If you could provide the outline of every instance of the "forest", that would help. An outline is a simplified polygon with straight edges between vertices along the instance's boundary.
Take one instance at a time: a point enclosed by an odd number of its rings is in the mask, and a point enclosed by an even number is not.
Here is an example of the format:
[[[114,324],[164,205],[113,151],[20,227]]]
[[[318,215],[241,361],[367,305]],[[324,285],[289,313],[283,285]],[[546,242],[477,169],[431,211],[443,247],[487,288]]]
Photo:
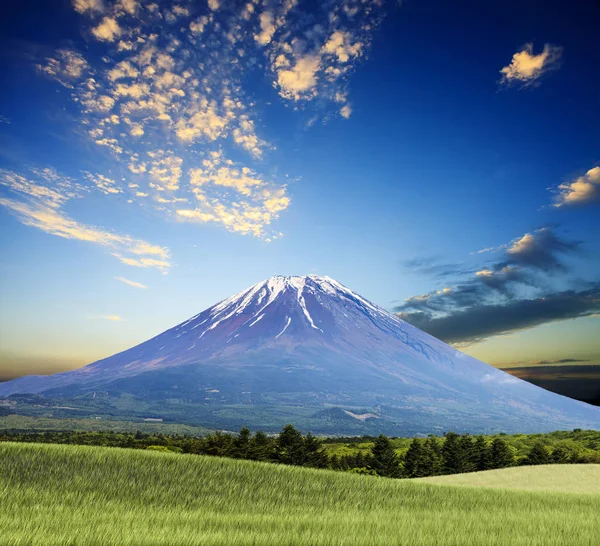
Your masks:
[[[292,425],[286,425],[278,435],[268,435],[260,431],[253,433],[244,426],[238,434],[216,432],[201,436],[189,436],[142,433],[53,431],[39,432],[0,431],[0,441],[104,446],[224,457],[374,475],[395,478],[412,478],[463,473],[527,465],[600,463],[600,432],[579,430],[535,435],[497,435],[493,437],[464,435],[449,432],[440,437],[390,439],[384,435],[374,437],[321,439],[309,433],[304,435]]]

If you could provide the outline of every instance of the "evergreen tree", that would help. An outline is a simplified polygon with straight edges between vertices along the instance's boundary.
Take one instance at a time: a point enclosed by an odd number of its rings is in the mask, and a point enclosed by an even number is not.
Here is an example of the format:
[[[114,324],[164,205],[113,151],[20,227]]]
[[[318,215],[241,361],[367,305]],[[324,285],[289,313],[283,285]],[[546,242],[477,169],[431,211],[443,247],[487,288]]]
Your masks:
[[[404,476],[409,478],[422,477],[427,475],[424,471],[424,451],[422,443],[418,438],[414,438],[412,441],[404,458]]]
[[[375,441],[372,447],[372,456],[371,469],[375,471],[379,476],[394,477],[399,477],[400,472],[399,461],[398,457],[389,439],[385,435],[381,434]]]
[[[217,433],[206,435],[204,443],[204,452],[209,455],[218,456],[230,456],[232,451],[232,438],[229,434],[225,434],[219,431],[215,432]]]
[[[533,445],[529,453],[524,461],[524,465],[537,465],[550,464],[552,461],[548,450],[545,445],[540,442]]]
[[[273,442],[264,432],[258,431],[251,440],[248,452],[248,458],[253,460],[266,461],[273,458]]]
[[[563,447],[559,445],[552,452],[551,458],[553,463],[558,464],[567,464],[571,462],[571,457],[569,451]]]
[[[244,459],[248,459],[249,457],[251,434],[249,429],[243,426],[237,437],[233,441],[232,451],[231,456],[235,458]]]
[[[320,441],[309,432],[304,439],[304,465],[315,468],[327,468],[329,465],[329,459]]]
[[[442,448],[443,462],[443,474],[452,474],[459,473],[463,471],[464,464],[463,460],[464,456],[459,434],[452,432],[450,432],[445,435],[444,443]]]
[[[475,440],[474,448],[475,458],[474,463],[476,470],[481,471],[487,470],[492,468],[491,448],[488,444],[486,440],[483,436],[477,436]]]
[[[495,438],[492,442],[490,449],[491,468],[493,469],[509,467],[514,465],[514,455],[507,443],[502,438]]]
[[[459,440],[460,453],[461,457],[460,462],[460,468],[459,472],[463,473],[475,471],[477,468],[477,454],[473,440],[469,435],[462,435]]]
[[[423,476],[434,476],[441,473],[443,464],[442,449],[438,441],[434,436],[430,436],[425,442],[423,446]]]
[[[363,451],[359,451],[355,454],[353,464],[354,469],[355,468],[361,468],[365,466],[365,458],[362,452]]]
[[[340,470],[346,471],[350,469],[350,467],[348,461],[348,455],[344,455],[340,457],[339,462],[339,466]]]
[[[330,457],[329,465],[330,463],[330,468],[333,470],[339,470],[341,469],[340,462],[338,456],[335,454]]]
[[[293,465],[302,465],[304,462],[304,440],[300,432],[294,428],[292,424],[287,424],[277,438],[276,447],[276,452],[277,458],[281,463]]]

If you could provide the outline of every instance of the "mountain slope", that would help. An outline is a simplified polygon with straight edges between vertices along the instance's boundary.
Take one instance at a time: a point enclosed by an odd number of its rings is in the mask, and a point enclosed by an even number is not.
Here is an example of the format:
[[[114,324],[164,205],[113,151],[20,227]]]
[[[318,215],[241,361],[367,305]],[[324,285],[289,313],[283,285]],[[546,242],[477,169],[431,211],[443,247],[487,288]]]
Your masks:
[[[300,277],[276,276],[250,287],[142,344],[78,370],[46,377],[26,377],[0,385],[0,397],[16,393],[41,393],[46,396],[81,399],[99,394],[115,398],[127,394],[155,404],[155,411],[185,405],[185,414],[204,418],[206,425],[231,427],[245,423],[260,428],[276,427],[288,419],[322,432],[374,431],[381,430],[399,434],[448,430],[482,431],[503,430],[508,432],[553,430],[559,428],[599,428],[600,409],[540,389],[461,353],[375,305],[330,278],[314,276]]]

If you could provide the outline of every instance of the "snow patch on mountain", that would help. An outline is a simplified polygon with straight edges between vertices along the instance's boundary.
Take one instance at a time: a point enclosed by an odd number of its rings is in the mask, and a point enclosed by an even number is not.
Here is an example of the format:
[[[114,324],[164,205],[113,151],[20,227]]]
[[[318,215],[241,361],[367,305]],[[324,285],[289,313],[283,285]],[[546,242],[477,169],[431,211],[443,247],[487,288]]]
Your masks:
[[[275,339],[279,338],[287,329],[291,322],[291,318],[289,317],[287,317],[287,321],[282,331],[278,333],[275,337]]]

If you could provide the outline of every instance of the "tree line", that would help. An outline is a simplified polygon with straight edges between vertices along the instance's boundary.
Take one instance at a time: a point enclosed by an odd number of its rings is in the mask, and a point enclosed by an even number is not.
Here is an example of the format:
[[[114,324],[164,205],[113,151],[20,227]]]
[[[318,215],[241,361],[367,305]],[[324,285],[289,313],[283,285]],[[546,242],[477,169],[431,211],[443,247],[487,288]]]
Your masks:
[[[328,455],[322,440],[309,433],[304,435],[292,425],[286,425],[277,436],[270,436],[260,431],[253,434],[244,426],[238,434],[218,432],[199,437],[157,434],[104,432],[0,432],[0,441],[12,441],[107,446],[225,457],[351,472],[397,478],[413,478],[487,470],[519,465],[558,464],[600,462],[600,458],[580,457],[559,445],[550,449],[541,442],[534,443],[525,458],[516,459],[513,447],[500,437],[489,440],[482,436],[459,435],[453,432],[447,433],[442,437],[414,438],[405,453],[399,454],[388,437],[383,434],[376,438],[367,453],[360,451],[344,455]]]

